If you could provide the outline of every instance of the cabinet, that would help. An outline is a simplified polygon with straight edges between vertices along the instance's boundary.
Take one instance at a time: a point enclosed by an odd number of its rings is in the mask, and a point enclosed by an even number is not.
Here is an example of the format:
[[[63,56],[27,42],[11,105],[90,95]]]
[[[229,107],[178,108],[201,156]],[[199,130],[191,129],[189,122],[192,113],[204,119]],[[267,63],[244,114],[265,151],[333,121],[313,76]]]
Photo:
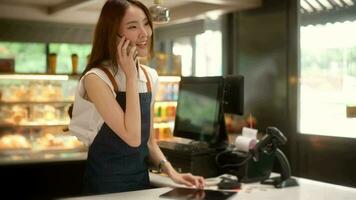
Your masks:
[[[85,150],[83,144],[75,137],[68,134],[65,130],[69,123],[69,117],[67,112],[69,105],[73,102],[78,76],[56,75],[2,74],[0,77],[0,157],[10,159],[14,156],[27,155],[39,155],[43,156],[43,153],[79,152]]]
[[[180,76],[160,76],[159,79],[160,85],[157,93],[156,100],[154,107],[154,124],[155,136],[157,140],[165,139],[169,138],[173,136],[172,134],[173,130],[177,104],[179,86]]]

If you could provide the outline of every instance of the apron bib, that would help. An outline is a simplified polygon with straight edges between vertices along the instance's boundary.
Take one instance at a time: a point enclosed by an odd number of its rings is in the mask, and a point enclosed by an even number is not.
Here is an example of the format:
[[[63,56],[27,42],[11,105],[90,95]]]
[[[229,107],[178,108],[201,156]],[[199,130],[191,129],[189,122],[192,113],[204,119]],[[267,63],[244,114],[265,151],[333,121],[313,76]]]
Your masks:
[[[146,71],[142,68],[147,80],[147,93],[139,93],[141,113],[141,143],[139,147],[131,147],[124,141],[105,123],[102,126],[89,148],[87,162],[85,177],[85,192],[89,194],[98,194],[130,191],[146,189],[150,188],[150,184],[148,172],[148,156],[149,152],[147,144],[150,135],[151,109],[151,98],[152,98],[150,82]],[[125,113],[126,106],[126,92],[116,92],[116,100]]]

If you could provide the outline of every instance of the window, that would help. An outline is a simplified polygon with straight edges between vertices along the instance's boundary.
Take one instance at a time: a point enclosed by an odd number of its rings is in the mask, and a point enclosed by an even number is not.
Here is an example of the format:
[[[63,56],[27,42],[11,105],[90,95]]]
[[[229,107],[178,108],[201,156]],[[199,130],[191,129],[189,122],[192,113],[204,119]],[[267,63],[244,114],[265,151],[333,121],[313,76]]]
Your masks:
[[[346,111],[346,106],[356,105],[356,21],[347,21],[345,22],[328,23],[320,25],[308,25],[300,27],[300,45],[301,51],[300,76],[300,94],[299,109],[300,116],[299,132],[306,134],[313,134],[356,138],[356,118],[347,118]]]
[[[73,54],[77,54],[79,62],[78,67],[78,71],[79,73],[83,71],[86,66],[87,62],[87,58],[91,51],[91,45],[89,44],[76,44],[56,43],[53,43],[49,44],[49,52],[52,53],[56,53],[57,55],[57,66],[56,73],[63,74],[68,74],[72,73],[72,69],[71,56]]]
[[[191,76],[193,72],[192,62],[193,48],[191,43],[191,39],[188,37],[183,38],[175,39],[173,43],[173,48],[172,50],[174,55],[179,55],[181,56],[182,70],[182,76]]]
[[[221,76],[223,71],[222,50],[222,32],[225,30],[223,24],[223,17],[218,17],[215,19],[208,19],[176,25],[156,29],[156,50],[160,53],[165,54],[167,58],[166,66],[167,72],[170,69],[174,69],[175,57],[179,58],[181,62],[181,72],[182,76]],[[158,66],[158,68],[161,72],[161,63],[153,63],[152,67]]]
[[[218,76],[222,75],[222,36],[221,31],[214,31],[208,30],[203,33],[196,36],[196,58],[195,62],[196,70],[195,76]]]
[[[198,34],[194,37],[187,37],[175,39],[173,42],[173,51],[172,49],[174,55],[180,55],[182,59],[182,76],[218,76],[222,75],[222,36],[221,31],[216,31],[208,30],[201,34]],[[195,51],[195,57],[193,57],[193,51]],[[195,43],[195,48],[193,47]]]
[[[46,73],[46,44],[42,43],[38,43],[8,42],[0,42],[0,58],[11,58],[15,59],[15,73]]]

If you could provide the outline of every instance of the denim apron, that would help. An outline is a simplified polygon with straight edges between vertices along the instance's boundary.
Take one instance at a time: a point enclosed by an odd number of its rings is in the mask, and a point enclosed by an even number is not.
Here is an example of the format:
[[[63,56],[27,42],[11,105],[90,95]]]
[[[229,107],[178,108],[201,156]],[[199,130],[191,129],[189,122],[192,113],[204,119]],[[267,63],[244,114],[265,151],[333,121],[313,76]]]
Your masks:
[[[89,148],[86,168],[85,181],[85,192],[88,194],[98,194],[130,191],[146,189],[150,188],[150,184],[148,172],[148,156],[149,152],[147,144],[150,133],[150,125],[151,89],[150,80],[147,73],[143,67],[141,67],[147,79],[147,93],[139,93],[141,113],[141,143],[139,147],[131,147],[124,141],[105,123],[102,126]],[[126,92],[116,92],[116,99],[125,113],[126,101]]]

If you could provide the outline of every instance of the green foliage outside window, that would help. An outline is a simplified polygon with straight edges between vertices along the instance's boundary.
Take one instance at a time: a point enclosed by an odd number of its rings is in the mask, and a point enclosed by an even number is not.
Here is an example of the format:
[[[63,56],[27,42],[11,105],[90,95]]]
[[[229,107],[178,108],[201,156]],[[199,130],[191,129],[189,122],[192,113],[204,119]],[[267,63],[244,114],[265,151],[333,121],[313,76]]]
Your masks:
[[[56,53],[57,55],[57,66],[56,73],[61,74],[68,74],[72,73],[72,68],[71,55],[73,54],[77,54],[78,56],[79,62],[78,69],[78,73],[81,73],[84,69],[87,63],[87,56],[90,54],[91,50],[91,45],[89,44],[76,44],[56,43],[52,43],[50,44],[49,45],[49,52],[52,53]]]
[[[0,58],[11,58],[15,59],[15,72],[20,73],[46,73],[46,46],[44,43],[40,43],[6,42],[0,42]]]
[[[36,43],[14,42],[0,42],[0,58],[11,58],[15,60],[15,73],[46,73],[47,66],[46,43]],[[91,49],[91,44],[74,44],[58,43],[49,44],[49,49],[50,53],[57,53],[57,65],[56,74],[72,74],[72,69],[71,54],[77,54],[79,61],[78,69],[78,73],[81,73],[84,69],[87,63],[87,57],[90,53]]]
[[[348,69],[348,74],[352,76],[356,77],[356,47],[353,47],[348,53],[347,57],[348,57],[351,62],[347,63],[349,64]]]
[[[346,74],[356,77],[356,46],[351,48],[346,48],[340,49],[342,48],[318,49],[319,50],[304,49],[301,53],[301,66],[304,66],[302,71],[304,75],[313,74],[319,74],[324,72],[327,73],[331,70],[338,74],[342,75],[344,66],[346,70]]]

